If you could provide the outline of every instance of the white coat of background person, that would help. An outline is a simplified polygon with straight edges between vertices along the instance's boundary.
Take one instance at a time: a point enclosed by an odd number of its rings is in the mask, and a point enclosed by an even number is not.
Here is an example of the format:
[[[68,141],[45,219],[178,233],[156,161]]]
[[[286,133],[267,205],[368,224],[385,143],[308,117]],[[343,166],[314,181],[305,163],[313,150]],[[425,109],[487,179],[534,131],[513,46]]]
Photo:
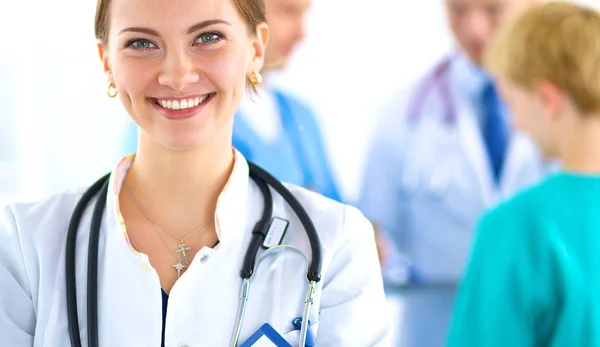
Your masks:
[[[0,346],[70,346],[71,341],[68,298],[75,299],[80,329],[73,329],[85,342],[96,330],[100,346],[230,346],[240,303],[241,268],[251,239],[262,229],[254,226],[267,206],[258,184],[249,178],[250,167],[243,155],[232,147],[232,119],[248,83],[258,84],[268,32],[262,0],[98,0],[96,23],[98,49],[108,81],[108,96],[119,99],[140,130],[137,154],[123,158],[111,173],[105,193],[95,196],[83,213],[74,251],[67,246],[73,238],[66,236],[83,189],[56,194],[39,202],[12,204],[0,210]],[[386,306],[373,231],[367,219],[354,208],[293,185],[286,186],[305,209],[321,240],[322,269],[308,321],[318,346],[389,346]],[[281,243],[295,247],[260,248],[253,276],[239,342],[249,339],[267,323],[291,345],[297,347],[300,333],[294,323],[302,315],[307,297],[307,261],[314,256],[303,226],[279,193],[273,192],[273,216],[289,222]],[[97,267],[88,268],[88,248],[92,224],[99,235]],[[97,286],[85,287],[96,268],[98,277]],[[92,212],[106,202],[104,210],[93,224]],[[97,324],[87,317],[97,302]],[[86,302],[96,288],[97,301]],[[76,271],[65,270],[73,258]],[[76,297],[66,293],[75,286]]]
[[[381,232],[380,242],[392,241],[408,265],[408,281],[419,284],[455,284],[460,278],[468,253],[474,224],[484,210],[538,180],[544,172],[544,165],[532,142],[522,134],[511,131],[509,118],[489,78],[480,66],[485,46],[499,25],[522,8],[538,0],[446,0],[446,9],[450,27],[460,47],[440,62],[407,93],[392,96],[391,106],[380,118],[367,162],[363,191],[359,207]],[[399,264],[384,260],[384,266],[391,268]]]

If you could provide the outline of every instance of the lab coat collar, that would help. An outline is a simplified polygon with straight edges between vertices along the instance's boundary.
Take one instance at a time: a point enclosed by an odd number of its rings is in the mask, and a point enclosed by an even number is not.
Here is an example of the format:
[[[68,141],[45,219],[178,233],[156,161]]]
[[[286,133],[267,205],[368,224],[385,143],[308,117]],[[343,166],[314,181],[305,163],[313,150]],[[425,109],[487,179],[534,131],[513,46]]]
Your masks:
[[[517,184],[523,180],[520,168],[527,161],[532,162],[531,170],[536,171],[535,167],[538,156],[532,142],[522,134],[515,132],[511,134],[506,154],[505,163],[499,186],[493,182],[492,175],[485,150],[484,140],[481,133],[482,118],[481,111],[481,94],[484,86],[492,79],[487,73],[470,61],[468,57],[462,53],[457,55],[452,66],[452,87],[459,92],[454,95],[458,106],[459,135],[463,147],[477,178],[478,183],[481,187],[482,197],[485,206],[491,206],[514,192]],[[504,104],[501,104],[502,110],[506,117],[510,116]]]
[[[491,76],[484,70],[471,61],[464,52],[458,52],[456,56],[454,63],[452,66],[452,74],[455,81],[454,85],[459,88],[460,92],[464,95],[468,96],[470,102],[475,105],[479,104],[481,102],[482,92],[484,88],[491,80]]]
[[[214,223],[219,243],[219,248],[227,247],[236,236],[245,228],[246,220],[249,177],[249,167],[247,161],[240,152],[234,149],[234,163],[232,171],[228,180],[217,200]],[[107,226],[110,232],[114,231],[120,233],[133,252],[139,255],[139,253],[132,247],[126,231],[125,222],[120,210],[118,197],[125,177],[133,162],[135,155],[131,155],[123,158],[111,173],[107,198],[106,216]]]
[[[484,206],[489,206],[497,200],[498,188],[492,181],[492,174],[489,166],[483,138],[482,139],[481,128],[483,121],[480,107],[482,91],[486,83],[490,80],[487,74],[479,67],[474,64],[464,53],[460,52],[456,57],[452,65],[451,71],[452,85],[457,92],[455,95],[455,102],[457,103],[458,127],[458,133],[464,149],[473,170],[477,178],[477,182],[481,189],[481,197]],[[502,176],[500,185],[504,184],[505,171]],[[507,160],[508,162],[509,152],[507,152]]]

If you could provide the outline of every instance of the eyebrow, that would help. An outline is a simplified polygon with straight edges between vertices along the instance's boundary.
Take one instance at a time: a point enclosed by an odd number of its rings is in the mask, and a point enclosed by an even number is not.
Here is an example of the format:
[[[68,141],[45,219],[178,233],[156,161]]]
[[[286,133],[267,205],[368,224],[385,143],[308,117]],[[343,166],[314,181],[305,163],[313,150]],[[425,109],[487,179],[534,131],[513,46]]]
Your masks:
[[[189,29],[188,27],[187,33],[190,34],[194,32],[204,28],[211,25],[218,24],[224,24],[230,26],[232,25],[224,20],[216,19],[212,19],[214,20],[209,20],[203,21],[193,25]],[[130,27],[124,29],[119,32],[119,36],[120,35],[126,32],[135,32],[148,34],[154,36],[160,36],[156,30],[150,28],[138,27]]]

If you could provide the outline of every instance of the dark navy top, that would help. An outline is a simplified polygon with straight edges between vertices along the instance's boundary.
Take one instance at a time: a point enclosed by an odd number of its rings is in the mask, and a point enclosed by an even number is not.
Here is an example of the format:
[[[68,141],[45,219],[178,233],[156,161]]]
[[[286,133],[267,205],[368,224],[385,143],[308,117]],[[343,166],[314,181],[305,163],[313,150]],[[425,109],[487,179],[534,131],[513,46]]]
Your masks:
[[[162,331],[161,346],[164,347],[164,341],[166,316],[168,300],[168,296],[162,288],[161,287],[162,297],[162,306],[163,310],[162,315]]]

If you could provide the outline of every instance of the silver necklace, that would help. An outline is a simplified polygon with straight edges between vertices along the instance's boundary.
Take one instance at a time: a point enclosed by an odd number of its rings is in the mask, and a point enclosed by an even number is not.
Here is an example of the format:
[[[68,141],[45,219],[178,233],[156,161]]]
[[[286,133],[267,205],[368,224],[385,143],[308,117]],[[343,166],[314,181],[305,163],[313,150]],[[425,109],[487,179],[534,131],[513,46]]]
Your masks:
[[[174,253],[179,254],[180,258],[172,267],[177,271],[179,277],[181,276],[181,272],[189,265],[189,261],[188,252],[192,249],[183,242],[199,232],[207,228],[212,224],[213,220],[210,220],[202,226],[196,229],[186,236],[182,238],[164,226],[159,223],[148,215],[140,202],[136,199],[128,185],[126,185],[129,194],[136,207],[144,216],[148,220],[153,223],[154,229],[166,248],[168,248],[167,243],[163,240],[158,231],[159,227],[175,238],[179,240],[178,246]]]

